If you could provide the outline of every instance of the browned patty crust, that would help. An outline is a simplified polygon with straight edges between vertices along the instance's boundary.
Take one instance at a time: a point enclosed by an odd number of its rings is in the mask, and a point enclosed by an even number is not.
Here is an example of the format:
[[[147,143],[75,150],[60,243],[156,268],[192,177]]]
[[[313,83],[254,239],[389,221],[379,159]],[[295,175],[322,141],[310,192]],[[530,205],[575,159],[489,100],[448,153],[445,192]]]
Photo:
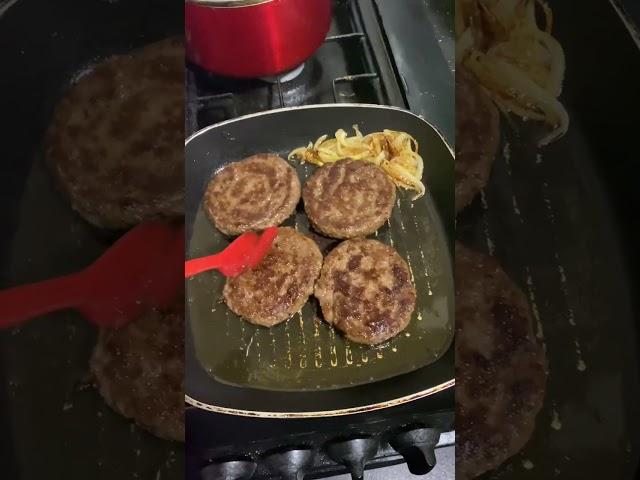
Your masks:
[[[155,43],[127,55],[115,56],[99,64],[73,84],[56,108],[46,138],[46,159],[56,183],[69,200],[73,209],[89,222],[102,228],[125,228],[149,219],[183,216],[184,199],[184,83],[184,51],[182,39],[174,38]]]
[[[279,225],[293,213],[300,198],[301,187],[299,179],[295,171],[285,160],[274,154],[259,154],[240,161],[229,164],[214,176],[209,184],[204,197],[204,207],[210,218],[218,229],[227,235],[237,235],[250,230],[258,230]]]
[[[244,272],[238,276],[227,278],[223,293],[224,300],[233,312],[254,324],[270,327],[282,322],[300,310],[304,305],[313,291],[315,282],[319,275],[322,264],[322,254],[314,241],[291,228],[285,227],[280,228],[269,252],[256,268]]]
[[[162,438],[179,441],[184,441],[185,430],[184,425],[184,318],[182,303],[173,310],[161,313],[153,311],[119,329],[102,329],[91,359],[90,365],[98,390],[108,405],[122,415],[133,420],[140,426]]]
[[[456,211],[460,211],[469,204],[487,183],[499,145],[500,136],[499,113],[492,101],[482,89],[475,78],[463,68],[459,68],[456,72],[456,147],[455,170],[455,199]]]
[[[330,252],[325,259],[320,278],[316,284],[315,295],[319,300],[325,320],[344,333],[347,338],[355,342],[373,345],[386,341],[406,328],[410,321],[416,302],[416,290],[410,279],[410,272],[406,263],[393,248],[375,240],[356,239],[343,242]]]
[[[373,233],[389,219],[396,200],[396,188],[384,171],[375,165],[364,161],[346,159],[322,167],[315,172],[304,185],[303,192],[304,208],[311,223],[318,232],[334,238],[353,238]]]
[[[543,404],[546,379],[545,355],[534,334],[531,314],[525,295],[506,274],[492,257],[473,252],[458,244],[455,251],[456,311],[456,478],[471,479],[497,467],[523,447],[532,435],[536,416]]]

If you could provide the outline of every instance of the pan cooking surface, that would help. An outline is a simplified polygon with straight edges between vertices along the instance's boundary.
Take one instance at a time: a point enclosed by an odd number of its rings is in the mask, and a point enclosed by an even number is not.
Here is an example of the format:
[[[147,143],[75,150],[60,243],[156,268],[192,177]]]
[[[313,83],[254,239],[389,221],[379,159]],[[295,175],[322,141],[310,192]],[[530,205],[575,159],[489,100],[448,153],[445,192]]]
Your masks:
[[[232,313],[222,301],[222,291],[225,281],[223,276],[216,272],[208,272],[188,280],[188,305],[198,358],[206,370],[219,381],[235,385],[284,390],[302,390],[338,388],[377,380],[414,370],[434,362],[445,353],[451,342],[453,313],[450,308],[452,277],[447,244],[429,195],[411,203],[412,192],[399,191],[397,203],[390,221],[371,237],[395,247],[408,264],[417,292],[417,303],[411,322],[405,331],[380,346],[372,347],[351,342],[322,320],[318,302],[312,297],[302,310],[287,321],[268,329],[250,324]],[[229,242],[214,226],[201,207],[196,217],[188,255],[193,258],[222,250]],[[339,242],[317,235],[311,230],[303,208],[299,204],[297,212],[284,223],[315,239],[325,254]],[[306,164],[296,168],[303,183],[318,167]],[[288,152],[278,152],[283,158]]]
[[[187,143],[187,257],[192,258],[221,250],[229,241],[213,226],[201,207],[202,196],[212,174],[228,163],[261,152],[276,153],[284,157],[294,148],[340,128],[348,129],[356,122],[365,133],[389,128],[406,131],[417,137],[425,163],[425,181],[429,194],[411,204],[411,192],[399,191],[392,218],[371,237],[395,247],[407,261],[418,292],[417,306],[409,327],[395,338],[377,347],[359,345],[349,341],[322,320],[317,301],[312,297],[302,310],[287,321],[270,329],[251,325],[231,313],[222,300],[223,278],[215,272],[207,272],[187,281],[187,396],[203,403],[202,391],[218,405],[224,404],[220,390],[239,396],[239,387],[299,392],[299,399],[292,402],[296,410],[329,409],[316,392],[370,384],[382,402],[415,393],[453,378],[452,356],[436,361],[449,352],[453,334],[453,282],[449,252],[453,218],[452,155],[438,134],[420,119],[404,111],[379,106],[327,106],[275,111],[219,125],[196,136]],[[301,204],[286,224],[314,238],[325,255],[337,242],[312,232]],[[336,394],[333,398],[337,408],[367,405],[371,398],[348,399]],[[384,391],[374,382],[400,376],[403,386]],[[317,168],[309,164],[296,166],[302,183]],[[245,397],[242,401],[251,410],[265,410],[262,404]],[[415,380],[408,380],[407,372],[415,372]],[[231,401],[228,408],[243,408]],[[288,408],[279,402],[278,411]],[[282,397],[273,391],[273,398]],[[310,402],[305,399],[319,397]]]

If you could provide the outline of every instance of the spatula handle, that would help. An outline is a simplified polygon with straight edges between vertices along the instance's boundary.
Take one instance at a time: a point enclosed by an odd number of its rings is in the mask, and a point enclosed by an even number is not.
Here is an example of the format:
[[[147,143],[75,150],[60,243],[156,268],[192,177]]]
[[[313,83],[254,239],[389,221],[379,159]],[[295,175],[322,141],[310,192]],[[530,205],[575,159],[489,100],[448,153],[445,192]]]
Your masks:
[[[215,254],[207,256],[186,261],[184,269],[185,273],[185,279],[208,270],[219,268],[222,264],[223,257],[219,254]]]
[[[45,281],[24,285],[0,291],[0,328],[8,328],[35,317],[54,311],[76,306],[83,297],[83,282],[80,274],[73,274]]]

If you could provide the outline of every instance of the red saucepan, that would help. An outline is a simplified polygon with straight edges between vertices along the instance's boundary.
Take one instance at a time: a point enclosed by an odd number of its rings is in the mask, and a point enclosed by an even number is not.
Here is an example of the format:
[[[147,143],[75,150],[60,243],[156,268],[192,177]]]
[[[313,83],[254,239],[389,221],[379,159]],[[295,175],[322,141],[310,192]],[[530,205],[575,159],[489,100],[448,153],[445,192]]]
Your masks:
[[[322,44],[328,31],[331,18],[331,0],[186,0],[185,11],[185,27],[187,55],[191,61],[209,71],[225,76],[254,78],[279,74],[294,68],[306,60]]]

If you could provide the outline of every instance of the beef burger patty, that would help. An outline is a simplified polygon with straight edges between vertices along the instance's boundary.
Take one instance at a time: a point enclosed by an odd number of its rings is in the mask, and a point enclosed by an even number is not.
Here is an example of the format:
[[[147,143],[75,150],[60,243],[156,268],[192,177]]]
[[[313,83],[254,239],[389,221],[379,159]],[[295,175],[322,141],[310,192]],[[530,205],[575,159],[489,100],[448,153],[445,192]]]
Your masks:
[[[303,189],[303,198],[305,210],[314,228],[319,232],[330,237],[343,239],[365,236],[374,232],[388,220],[392,212],[396,199],[396,187],[383,170],[373,164],[363,161],[346,159],[321,167],[309,178]]]
[[[99,227],[117,229],[129,227],[149,219],[183,216],[184,192],[184,101],[183,97],[184,51],[182,40],[174,38],[152,44],[128,55],[115,56],[99,64],[73,84],[56,108],[46,138],[46,158],[56,183],[69,200],[73,209],[89,222]]]
[[[205,193],[204,206],[207,213],[217,228],[222,232],[229,235],[238,235],[250,230],[258,230],[279,225],[293,213],[300,198],[301,187],[299,179],[295,171],[284,159],[272,154],[259,154],[226,166],[212,178]]]
[[[416,290],[410,279],[410,272],[407,265],[394,248],[375,240],[356,239],[343,242],[330,252],[325,259],[320,278],[315,289],[315,295],[319,300],[324,318],[327,322],[343,332],[346,337],[354,342],[373,345],[386,341],[406,328],[410,321],[416,302]]]
[[[322,265],[322,254],[314,241],[291,228],[285,227],[279,229],[268,255],[253,269],[248,270],[236,277],[228,277],[223,292],[224,301],[233,312],[254,324],[270,327],[282,322],[301,309],[312,292]]]
[[[543,404],[546,380],[545,355],[533,332],[533,323],[528,303],[524,294],[491,257],[473,252],[457,244],[455,254],[456,301],[456,436],[456,478],[471,479],[497,467],[523,447],[532,435],[536,416]]]
[[[90,362],[91,371],[99,392],[109,406],[122,415],[133,420],[140,426],[162,438],[180,441],[184,441],[185,430],[184,425],[184,318],[182,302],[174,310],[163,312],[153,311],[119,329],[102,329]]]

